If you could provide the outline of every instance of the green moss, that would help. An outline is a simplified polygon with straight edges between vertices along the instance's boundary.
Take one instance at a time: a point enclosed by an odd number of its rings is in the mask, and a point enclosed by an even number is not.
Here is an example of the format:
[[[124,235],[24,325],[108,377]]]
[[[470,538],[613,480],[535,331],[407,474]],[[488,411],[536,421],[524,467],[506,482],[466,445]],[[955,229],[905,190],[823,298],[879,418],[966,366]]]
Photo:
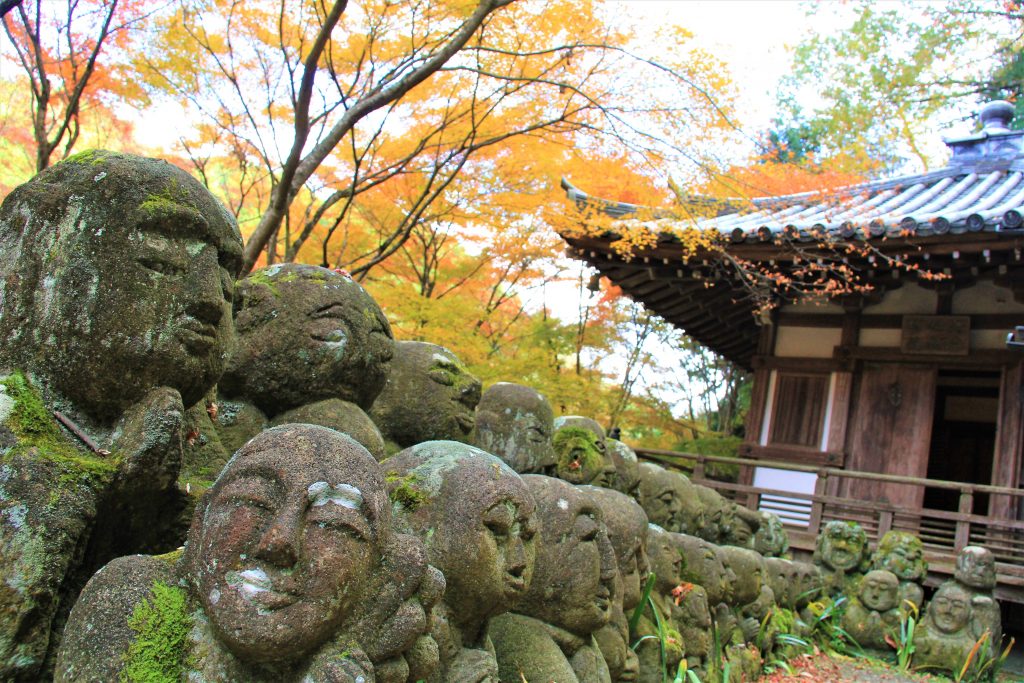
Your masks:
[[[15,372],[0,381],[6,394],[15,402],[5,425],[17,436],[17,444],[3,454],[4,459],[19,456],[29,456],[47,460],[58,464],[65,471],[59,482],[65,484],[80,482],[102,483],[112,477],[117,467],[117,458],[93,455],[79,448],[64,434],[36,391],[21,373]]]
[[[112,154],[102,150],[90,149],[75,154],[67,158],[63,163],[72,163],[87,164],[95,166],[103,163]]]
[[[558,458],[557,467],[559,473],[584,472],[597,472],[603,467],[603,458],[597,446],[597,436],[592,432],[582,427],[567,426],[558,430],[553,437],[553,445]]]
[[[184,672],[187,636],[191,628],[191,620],[187,610],[185,594],[182,589],[155,582],[152,587],[151,597],[138,604],[128,622],[136,637],[125,656],[120,678],[121,682],[142,683],[161,683],[181,680]]]
[[[391,501],[408,511],[414,511],[426,502],[427,498],[426,494],[414,486],[419,481],[415,474],[401,476],[395,471],[389,471],[386,476]]]

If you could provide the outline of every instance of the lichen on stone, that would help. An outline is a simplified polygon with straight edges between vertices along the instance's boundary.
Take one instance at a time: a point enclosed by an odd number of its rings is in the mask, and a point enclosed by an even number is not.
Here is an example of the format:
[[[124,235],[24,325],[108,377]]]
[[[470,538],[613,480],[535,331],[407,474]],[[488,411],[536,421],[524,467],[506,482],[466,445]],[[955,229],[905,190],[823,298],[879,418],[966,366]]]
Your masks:
[[[394,470],[387,472],[385,479],[389,489],[392,502],[407,511],[413,511],[417,509],[427,501],[427,495],[416,487],[418,480],[417,474],[412,473],[402,476]]]
[[[121,683],[158,683],[181,680],[186,664],[186,644],[191,625],[191,619],[188,613],[185,592],[181,589],[156,581],[152,587],[151,598],[138,603],[128,623],[137,636],[125,655],[124,664],[120,677]]]

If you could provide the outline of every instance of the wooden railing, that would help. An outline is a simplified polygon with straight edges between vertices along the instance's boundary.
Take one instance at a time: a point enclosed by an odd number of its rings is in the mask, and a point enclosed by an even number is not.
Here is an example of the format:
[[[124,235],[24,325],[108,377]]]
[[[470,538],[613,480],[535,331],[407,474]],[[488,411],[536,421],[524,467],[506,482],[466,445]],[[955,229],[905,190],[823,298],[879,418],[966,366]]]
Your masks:
[[[822,526],[832,520],[854,520],[864,528],[873,544],[890,529],[913,532],[922,539],[935,581],[952,573],[956,553],[967,545],[982,545],[996,555],[1001,598],[1024,602],[1024,524],[1019,513],[1024,507],[1024,489],[927,479],[795,464],[782,461],[714,456],[649,449],[636,449],[639,457],[687,470],[693,481],[710,487],[748,507],[775,513],[786,525],[792,547],[807,551],[813,550],[815,540]],[[957,511],[895,506],[884,501],[856,499],[839,494],[851,483],[859,480],[879,482],[892,486],[906,486],[925,493],[930,490],[956,491],[960,497]],[[767,468],[814,476],[813,493],[768,488],[708,478],[707,471],[710,463],[726,463],[746,468]],[[1017,518],[1011,519],[975,513],[975,498],[1005,496],[1012,504],[1004,507],[1018,511]]]

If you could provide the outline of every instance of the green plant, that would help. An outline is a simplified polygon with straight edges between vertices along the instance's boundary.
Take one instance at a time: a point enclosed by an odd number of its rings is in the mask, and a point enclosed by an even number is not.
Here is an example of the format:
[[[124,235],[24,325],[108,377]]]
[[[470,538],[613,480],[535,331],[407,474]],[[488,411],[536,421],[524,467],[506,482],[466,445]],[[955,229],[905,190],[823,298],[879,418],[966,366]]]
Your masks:
[[[898,640],[895,644],[897,655],[897,665],[900,671],[908,671],[915,650],[914,641],[917,620],[919,615],[917,605],[905,599],[905,609],[901,611],[900,627],[898,634]]]
[[[999,672],[1010,653],[1016,640],[1011,637],[1000,655],[996,656],[993,651],[993,644],[990,631],[986,631],[975,643],[965,660],[963,665],[955,677],[956,683],[979,683],[983,681],[996,681]]]

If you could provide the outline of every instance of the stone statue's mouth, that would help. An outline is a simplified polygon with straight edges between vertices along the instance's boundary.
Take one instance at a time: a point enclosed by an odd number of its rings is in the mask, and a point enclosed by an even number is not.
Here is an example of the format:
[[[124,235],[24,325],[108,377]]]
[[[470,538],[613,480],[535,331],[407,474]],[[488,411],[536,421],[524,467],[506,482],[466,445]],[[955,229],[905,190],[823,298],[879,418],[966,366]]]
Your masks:
[[[193,351],[203,351],[214,347],[218,342],[219,337],[217,326],[210,323],[205,323],[190,315],[181,315],[177,321],[179,338]]]
[[[228,572],[226,577],[228,584],[236,588],[245,600],[254,602],[263,609],[274,610],[286,607],[298,601],[300,595],[289,579],[274,580],[263,570],[259,568],[254,568],[236,572]]]
[[[526,588],[526,582],[524,577],[508,573],[505,578],[505,582],[506,588],[509,593],[518,594],[524,592]]]
[[[467,433],[471,432],[475,424],[475,416],[471,413],[460,413],[455,416],[456,421],[463,432]]]

